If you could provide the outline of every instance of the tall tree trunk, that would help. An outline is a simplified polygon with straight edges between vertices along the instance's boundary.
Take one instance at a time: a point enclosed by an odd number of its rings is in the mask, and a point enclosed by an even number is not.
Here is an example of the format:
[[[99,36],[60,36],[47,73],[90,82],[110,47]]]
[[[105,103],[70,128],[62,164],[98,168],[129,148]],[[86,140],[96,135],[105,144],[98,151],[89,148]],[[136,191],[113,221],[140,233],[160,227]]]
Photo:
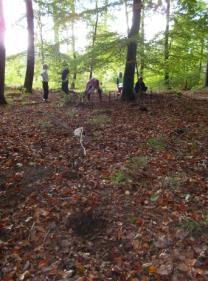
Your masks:
[[[169,89],[170,87],[169,70],[169,30],[170,12],[170,0],[166,0],[167,5],[166,12],[166,23],[165,38],[164,55],[164,59],[165,69],[164,80],[165,84]]]
[[[144,31],[145,33],[144,28],[144,16],[145,18],[144,9],[144,2],[143,4],[142,10],[141,23],[141,53],[140,51],[141,55],[141,57],[140,64],[141,62],[140,69],[140,75],[143,76],[144,68]]]
[[[127,35],[128,37],[129,31],[129,22],[128,9],[127,0],[124,0],[124,5],[125,11],[126,21]]]
[[[95,22],[93,35],[92,48],[92,52],[93,52],[94,48],[97,35],[98,21],[99,17],[98,8],[98,1],[96,0],[96,18]],[[94,65],[94,57],[92,53],[92,55],[92,56],[90,64],[90,73],[89,78],[91,79],[92,77]]]
[[[74,66],[73,75],[71,86],[72,89],[76,88],[75,87],[76,78],[77,74],[76,60],[76,56],[75,41],[75,34],[74,29],[75,25],[75,21],[73,18],[71,24],[71,28],[72,36],[71,34],[72,42],[72,50],[74,62]],[[72,0],[71,8],[71,12],[75,15],[75,0]]]
[[[207,59],[206,70],[205,83],[205,87],[208,87],[208,61]]]
[[[124,7],[125,11],[126,23],[127,33],[127,37],[129,34],[129,20],[128,9],[128,5],[127,0],[124,0]],[[136,60],[136,65],[135,65],[137,76],[138,78],[139,75],[138,64]]]
[[[5,53],[4,38],[5,26],[3,10],[3,5],[2,0],[0,0],[0,105],[6,104],[5,95],[4,97],[4,92],[5,74],[5,58],[6,54]]]
[[[53,11],[53,26],[54,36],[55,48],[58,55],[60,52],[60,41],[59,34],[60,30],[58,29],[60,29],[59,24],[59,19],[58,6],[57,6],[60,1],[54,0],[53,1],[52,5]]]
[[[39,31],[40,39],[40,51],[41,59],[41,63],[44,64],[45,60],[44,50],[44,46],[43,31],[42,17],[41,16],[42,6],[40,2],[38,2],[37,20],[38,27]]]
[[[34,55],[34,20],[33,7],[32,0],[25,0],[26,2],[27,23],[28,33],[28,41],[27,60],[27,65],[25,78],[24,85],[25,90],[30,93],[32,92],[33,79],[34,75],[34,64],[35,60]]]
[[[132,25],[130,31],[129,30],[127,49],[127,55],[125,68],[124,75],[123,87],[122,100],[128,101],[133,100],[135,99],[133,90],[134,88],[134,78],[136,62],[137,44],[137,39],[139,31],[140,26],[141,8],[141,0],[133,0],[133,12]]]

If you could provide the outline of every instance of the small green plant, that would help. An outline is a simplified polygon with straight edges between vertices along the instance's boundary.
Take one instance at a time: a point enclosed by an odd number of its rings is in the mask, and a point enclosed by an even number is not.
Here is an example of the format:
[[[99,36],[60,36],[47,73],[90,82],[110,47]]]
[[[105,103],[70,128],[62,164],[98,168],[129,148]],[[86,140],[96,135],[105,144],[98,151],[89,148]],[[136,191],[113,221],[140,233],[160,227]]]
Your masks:
[[[187,178],[185,173],[178,173],[170,175],[165,176],[165,177],[162,181],[162,185],[167,188],[179,188],[181,185],[186,179]]]
[[[107,123],[111,121],[111,118],[108,116],[104,114],[100,114],[94,117],[90,120],[89,121],[88,123],[94,125],[101,125]]]
[[[204,213],[206,214],[202,214],[202,219],[200,221],[196,221],[196,220],[190,218],[186,218],[183,223],[183,228],[189,232],[190,233],[202,233],[208,231],[208,213]]]
[[[66,113],[68,117],[74,117],[77,113],[78,115],[78,110],[75,108],[71,108],[66,112],[68,113]]]
[[[94,112],[96,113],[99,114],[111,114],[112,113],[112,109],[108,108],[103,108],[102,109],[98,109]]]
[[[49,128],[51,125],[49,121],[45,120],[39,120],[38,123],[38,125],[44,128]]]
[[[198,150],[199,145],[197,141],[195,140],[193,140],[191,145],[191,149],[194,153],[195,152]]]
[[[113,183],[113,184],[118,185],[125,183],[127,179],[127,175],[122,171],[118,171],[113,177],[112,179]]]
[[[138,168],[142,169],[146,167],[148,164],[150,160],[151,159],[147,156],[139,156],[137,157],[133,157],[131,160],[130,166],[132,166],[134,168]]]
[[[150,196],[150,200],[152,203],[157,202],[158,198],[159,200],[159,195],[155,194],[154,194]]]
[[[178,91],[177,90],[176,95],[177,97],[181,97],[183,95],[182,92]]]
[[[148,144],[152,149],[157,150],[162,150],[164,149],[166,145],[166,141],[165,138],[160,136],[161,137],[158,137],[150,138],[147,143],[148,143]]]

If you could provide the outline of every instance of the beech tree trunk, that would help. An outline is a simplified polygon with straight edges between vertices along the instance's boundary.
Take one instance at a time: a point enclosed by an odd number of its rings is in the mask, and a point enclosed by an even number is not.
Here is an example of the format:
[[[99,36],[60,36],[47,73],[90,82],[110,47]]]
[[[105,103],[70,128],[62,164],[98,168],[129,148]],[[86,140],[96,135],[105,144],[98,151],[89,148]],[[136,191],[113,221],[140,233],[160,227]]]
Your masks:
[[[164,77],[165,86],[167,86],[167,88],[170,88],[169,70],[169,30],[170,12],[170,0],[166,0],[167,5],[166,14],[166,23],[165,38],[164,55],[165,70]]]
[[[60,16],[58,10],[58,3],[62,2],[61,1],[53,0],[52,4],[53,12],[53,27],[54,35],[55,49],[57,54],[61,53],[60,52],[60,44],[59,31],[60,33],[59,18]]]
[[[96,0],[96,19],[95,23],[93,36],[92,47],[92,53],[93,51],[94,48],[97,35],[98,19],[99,19],[98,6],[98,1]],[[89,79],[91,79],[93,74],[94,64],[94,58],[92,54],[92,56],[90,66],[90,72]]]
[[[205,83],[205,87],[208,87],[208,62],[207,60],[206,68],[206,72]]]
[[[27,65],[25,78],[24,87],[25,88],[27,92],[32,93],[32,89],[34,73],[34,60],[35,62],[34,53],[34,20],[33,7],[32,0],[25,0],[26,4],[27,23],[28,33],[28,41],[27,60]]]
[[[129,31],[129,22],[128,9],[127,0],[124,0],[124,4],[125,12],[126,21],[127,35],[128,37]]]
[[[130,101],[135,99],[134,92],[134,78],[136,62],[137,44],[137,39],[139,31],[140,26],[141,8],[141,0],[133,0],[133,12],[132,25],[128,35],[127,54],[126,63],[125,67],[123,85],[122,100],[126,101]]]
[[[43,30],[42,18],[41,13],[42,9],[42,5],[39,1],[38,4],[37,19],[38,30],[39,28],[40,43],[40,47],[41,61],[42,65],[43,65],[45,61],[44,48]]]
[[[76,52],[75,41],[76,43],[75,38],[75,33],[74,29],[75,25],[75,21],[76,20],[72,19],[71,26],[71,32],[72,50],[74,62],[73,76],[71,86],[72,89],[75,89],[76,78],[77,76],[76,59]],[[73,0],[71,6],[71,11],[75,16],[75,0]]]
[[[5,25],[3,11],[3,5],[2,0],[0,0],[0,105],[2,105],[6,104],[6,102],[4,94],[5,73],[5,59],[6,55],[4,43],[4,39]]]
[[[141,62],[140,69],[140,76],[143,76],[144,70],[144,31],[145,33],[144,28],[144,16],[145,18],[144,9],[144,5],[142,8],[141,24],[141,57],[140,64]]]

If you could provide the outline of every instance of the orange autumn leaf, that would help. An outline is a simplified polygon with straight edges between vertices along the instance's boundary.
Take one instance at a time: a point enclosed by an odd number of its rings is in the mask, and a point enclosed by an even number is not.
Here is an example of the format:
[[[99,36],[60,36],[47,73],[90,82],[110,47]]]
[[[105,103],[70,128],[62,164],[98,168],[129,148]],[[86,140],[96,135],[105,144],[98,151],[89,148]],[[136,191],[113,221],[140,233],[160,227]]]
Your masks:
[[[151,266],[148,268],[148,272],[152,274],[158,273],[157,272],[157,268],[153,266]]]
[[[38,265],[40,269],[41,268],[45,266],[48,264],[48,260],[46,259],[44,259],[40,261]]]
[[[142,219],[138,217],[136,220],[136,225],[137,225],[141,226],[143,223]]]

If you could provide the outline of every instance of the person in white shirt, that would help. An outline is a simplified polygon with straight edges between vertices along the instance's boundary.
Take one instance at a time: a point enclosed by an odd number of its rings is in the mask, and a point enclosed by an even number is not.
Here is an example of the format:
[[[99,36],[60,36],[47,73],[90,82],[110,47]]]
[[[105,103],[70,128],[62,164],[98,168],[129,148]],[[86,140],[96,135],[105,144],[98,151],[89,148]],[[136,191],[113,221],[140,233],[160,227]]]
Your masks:
[[[49,90],[48,83],[49,78],[48,75],[48,66],[47,64],[43,64],[43,69],[41,73],[42,82],[43,92],[43,100],[46,102],[48,99],[48,94]]]
[[[122,72],[119,72],[119,74],[117,78],[117,83],[116,81],[118,91],[118,95],[121,95],[123,90],[123,76]]]

